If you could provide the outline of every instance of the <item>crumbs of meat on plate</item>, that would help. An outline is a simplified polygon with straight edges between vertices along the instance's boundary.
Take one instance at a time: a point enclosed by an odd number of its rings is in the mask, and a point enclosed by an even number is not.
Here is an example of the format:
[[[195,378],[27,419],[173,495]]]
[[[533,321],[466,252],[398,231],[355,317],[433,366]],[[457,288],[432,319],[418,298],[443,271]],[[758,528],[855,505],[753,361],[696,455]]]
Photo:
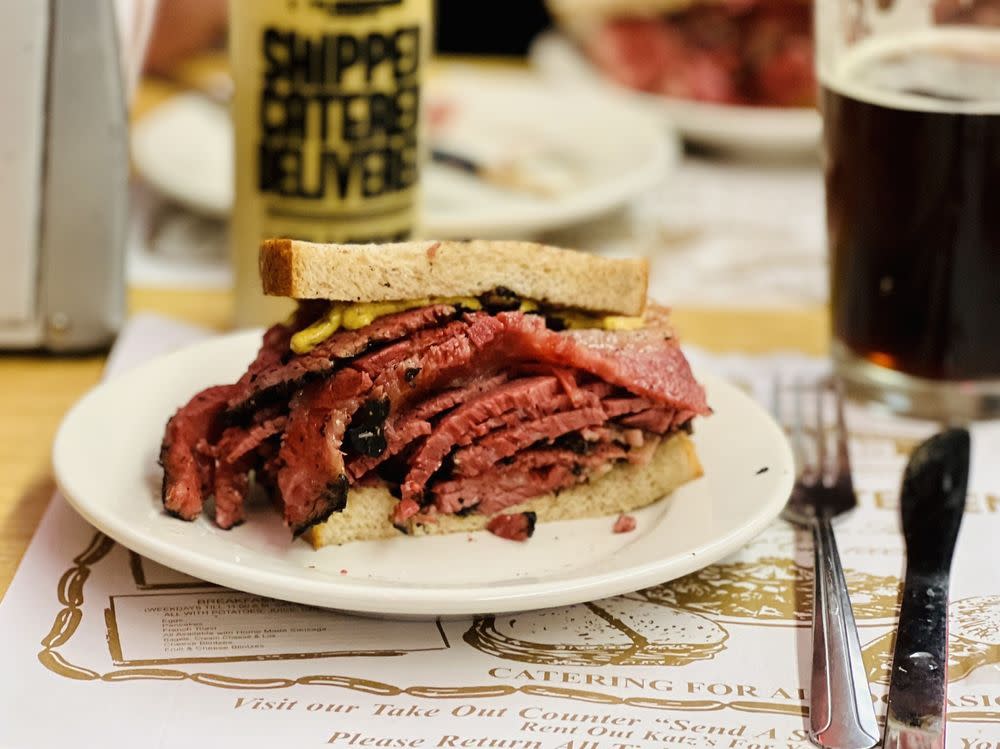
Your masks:
[[[536,513],[532,511],[526,511],[517,513],[496,515],[488,523],[485,529],[499,537],[514,541],[524,542],[533,535],[535,529],[537,517]]]
[[[633,531],[637,525],[634,516],[626,514],[620,514],[617,519],[613,527],[613,533],[627,533]]]
[[[765,473],[768,472],[769,468],[768,466],[764,466],[762,467],[756,471],[755,475],[760,475]]]

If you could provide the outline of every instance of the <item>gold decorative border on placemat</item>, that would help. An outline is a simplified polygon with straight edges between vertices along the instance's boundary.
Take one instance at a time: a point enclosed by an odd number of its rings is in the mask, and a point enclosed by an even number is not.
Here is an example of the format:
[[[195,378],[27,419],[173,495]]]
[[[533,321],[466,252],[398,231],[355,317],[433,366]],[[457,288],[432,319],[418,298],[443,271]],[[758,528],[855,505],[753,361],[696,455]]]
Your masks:
[[[138,590],[176,590],[202,588],[217,588],[222,586],[205,581],[200,581],[165,583],[151,583],[147,582],[144,566],[144,557],[128,549],[130,572]]]
[[[490,685],[459,687],[417,686],[401,687],[383,682],[342,675],[313,675],[294,678],[248,678],[167,668],[132,667],[103,673],[69,662],[56,649],[70,641],[82,621],[83,590],[93,565],[105,557],[114,547],[114,540],[97,531],[84,551],[73,559],[73,565],[60,578],[57,588],[57,599],[61,606],[50,631],[41,641],[42,649],[38,654],[39,662],[57,675],[74,680],[111,682],[139,680],[191,681],[208,686],[227,689],[277,689],[303,685],[331,686],[384,697],[405,695],[431,699],[481,699],[507,696],[517,693],[534,696],[566,699],[595,704],[616,705],[653,709],[708,712],[729,709],[743,712],[803,716],[808,716],[808,707],[762,701],[679,700],[638,696],[626,697],[594,691],[535,685]],[[958,722],[1000,722],[1000,712],[949,711],[948,720]]]

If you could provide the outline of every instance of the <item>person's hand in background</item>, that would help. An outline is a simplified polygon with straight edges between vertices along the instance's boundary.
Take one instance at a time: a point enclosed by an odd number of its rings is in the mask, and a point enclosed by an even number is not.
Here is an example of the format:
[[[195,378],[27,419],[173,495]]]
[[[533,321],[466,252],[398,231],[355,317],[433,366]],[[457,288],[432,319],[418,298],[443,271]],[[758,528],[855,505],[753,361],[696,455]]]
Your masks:
[[[159,0],[156,17],[146,53],[144,68],[145,73],[166,75],[182,60],[198,52],[221,44],[225,37],[227,22],[227,0]]]

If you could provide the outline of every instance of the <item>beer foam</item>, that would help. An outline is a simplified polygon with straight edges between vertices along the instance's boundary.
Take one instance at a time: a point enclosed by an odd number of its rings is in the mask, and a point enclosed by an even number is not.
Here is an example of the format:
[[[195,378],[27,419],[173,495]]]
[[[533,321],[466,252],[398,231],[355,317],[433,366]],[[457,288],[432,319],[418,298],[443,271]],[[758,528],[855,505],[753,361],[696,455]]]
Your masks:
[[[877,37],[862,41],[846,52],[831,71],[821,69],[819,78],[823,86],[847,97],[884,107],[916,111],[964,114],[1000,114],[1000,30],[958,26],[932,28]]]

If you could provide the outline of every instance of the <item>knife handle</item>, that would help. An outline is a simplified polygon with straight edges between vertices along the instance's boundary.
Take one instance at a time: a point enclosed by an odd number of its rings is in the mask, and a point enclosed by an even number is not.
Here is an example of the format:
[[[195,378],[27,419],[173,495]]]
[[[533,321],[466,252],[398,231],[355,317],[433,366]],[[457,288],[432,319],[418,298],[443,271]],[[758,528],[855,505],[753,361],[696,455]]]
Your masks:
[[[813,655],[810,706],[810,735],[815,744],[832,749],[867,749],[878,743],[879,731],[862,656],[856,625],[829,515],[821,513],[816,517],[813,527],[815,557],[814,576]]]
[[[948,579],[946,575],[915,573],[906,576],[894,651],[883,747],[891,749],[910,747],[922,749],[945,749],[946,712]]]

